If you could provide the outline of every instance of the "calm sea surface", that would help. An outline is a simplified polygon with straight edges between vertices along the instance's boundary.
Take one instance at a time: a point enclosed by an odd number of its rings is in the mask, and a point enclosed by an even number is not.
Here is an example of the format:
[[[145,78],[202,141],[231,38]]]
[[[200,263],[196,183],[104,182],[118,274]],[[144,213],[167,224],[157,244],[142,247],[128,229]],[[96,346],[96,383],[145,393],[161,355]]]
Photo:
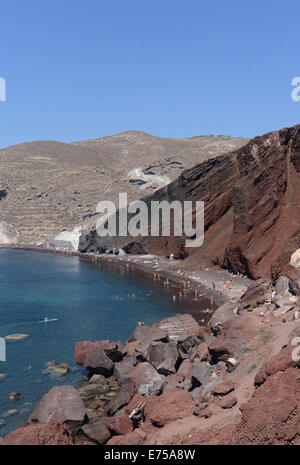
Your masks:
[[[98,340],[105,339],[126,341],[132,334],[139,320],[147,324],[152,324],[176,313],[199,312],[197,307],[190,308],[182,302],[173,302],[172,297],[173,291],[159,286],[153,287],[151,282],[138,275],[116,268],[101,268],[75,257],[45,254],[36,252],[1,249],[0,254],[0,338],[15,333],[22,333],[30,335],[25,341],[6,343],[7,354],[6,362],[0,362],[0,372],[7,375],[6,379],[0,383],[0,438],[24,423],[35,405],[52,386],[59,384],[71,384],[76,386],[86,372],[74,363],[74,348],[77,340]],[[45,363],[50,360],[55,360],[59,363],[66,362],[71,366],[71,373],[59,379],[42,373]],[[7,398],[11,391],[21,392],[21,399],[17,402],[12,402]],[[42,322],[45,318],[57,318],[56,322]],[[14,414],[6,417],[6,412],[13,409],[18,411]]]

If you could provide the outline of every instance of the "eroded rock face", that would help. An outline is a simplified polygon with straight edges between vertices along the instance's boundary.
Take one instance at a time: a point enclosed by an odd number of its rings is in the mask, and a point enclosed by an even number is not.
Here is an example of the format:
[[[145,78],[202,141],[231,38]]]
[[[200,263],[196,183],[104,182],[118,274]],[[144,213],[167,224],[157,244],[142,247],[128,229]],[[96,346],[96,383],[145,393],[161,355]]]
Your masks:
[[[67,424],[72,432],[77,432],[82,424],[83,424],[86,412],[83,402],[77,390],[71,386],[54,386],[41,400],[34,411],[29,418],[29,423],[40,423],[47,424],[50,420],[55,419]]]
[[[37,424],[24,426],[19,428],[5,437],[1,444],[2,445],[73,445],[73,438],[70,429],[62,422],[52,418],[47,424]]]
[[[148,253],[167,255],[175,250],[178,256],[189,255],[188,259],[190,263],[197,263],[218,264],[235,273],[240,272],[254,279],[264,277],[277,277],[282,273],[286,274],[290,266],[291,255],[300,248],[300,234],[299,230],[300,214],[298,206],[300,202],[300,124],[255,138],[246,145],[231,153],[204,162],[184,172],[173,182],[144,199],[149,205],[151,201],[205,201],[205,238],[203,246],[199,248],[187,248],[184,243],[184,237],[143,237],[138,241]]]

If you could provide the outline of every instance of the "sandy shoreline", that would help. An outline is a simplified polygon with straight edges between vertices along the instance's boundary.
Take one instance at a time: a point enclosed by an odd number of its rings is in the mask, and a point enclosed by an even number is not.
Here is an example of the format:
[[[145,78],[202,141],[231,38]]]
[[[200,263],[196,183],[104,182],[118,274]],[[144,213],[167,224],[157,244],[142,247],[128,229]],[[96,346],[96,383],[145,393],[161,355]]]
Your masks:
[[[153,255],[124,255],[98,254],[81,253],[77,251],[68,251],[53,249],[40,248],[32,246],[0,246],[0,249],[10,249],[62,255],[69,256],[77,256],[81,259],[85,260],[100,266],[124,267],[129,272],[134,272],[147,278],[150,282],[164,286],[167,280],[169,281],[169,287],[174,289],[174,298],[186,299],[189,301],[202,301],[202,306],[204,300],[211,312],[229,300],[238,300],[245,291],[251,282],[248,278],[234,275],[226,270],[202,268],[199,265],[199,270],[183,271],[179,269],[181,260],[177,260],[172,262],[167,258]]]

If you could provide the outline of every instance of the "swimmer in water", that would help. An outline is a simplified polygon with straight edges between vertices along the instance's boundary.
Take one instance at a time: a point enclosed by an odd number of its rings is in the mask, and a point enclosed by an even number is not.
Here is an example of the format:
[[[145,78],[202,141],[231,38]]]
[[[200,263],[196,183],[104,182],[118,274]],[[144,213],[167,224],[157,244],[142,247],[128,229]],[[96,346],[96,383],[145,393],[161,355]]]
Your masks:
[[[50,319],[47,317],[45,317],[44,320],[38,322],[41,323],[46,323],[54,321],[57,321],[58,319],[59,318],[54,318]]]

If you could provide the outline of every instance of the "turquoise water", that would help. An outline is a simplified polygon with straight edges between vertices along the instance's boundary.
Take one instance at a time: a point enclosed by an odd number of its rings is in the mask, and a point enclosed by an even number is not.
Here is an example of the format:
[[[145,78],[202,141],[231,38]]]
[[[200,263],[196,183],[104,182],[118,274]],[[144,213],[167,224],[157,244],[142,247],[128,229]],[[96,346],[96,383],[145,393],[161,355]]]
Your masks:
[[[113,267],[99,269],[96,265],[83,261],[76,257],[45,254],[36,252],[1,249],[0,257],[0,338],[15,333],[24,333],[30,336],[24,341],[6,343],[7,355],[6,362],[0,362],[0,373],[6,373],[7,377],[0,385],[0,425],[3,420],[7,423],[0,426],[0,438],[24,423],[34,406],[51,387],[58,384],[72,384],[76,386],[81,378],[87,373],[74,363],[74,352],[75,342],[79,340],[98,340],[105,339],[126,341],[130,337],[139,321],[150,325],[176,313],[199,312],[198,308],[189,308],[182,302],[174,303],[172,299],[173,290],[164,288],[157,284],[155,288],[151,283],[141,276]],[[64,377],[58,379],[42,373],[45,363],[50,360],[55,360],[59,363],[66,362],[71,366],[71,372]],[[11,391],[21,392],[21,399],[17,402],[11,402],[7,397]],[[12,408],[19,412],[4,419],[3,414]],[[40,323],[46,318],[57,318],[56,322]]]

